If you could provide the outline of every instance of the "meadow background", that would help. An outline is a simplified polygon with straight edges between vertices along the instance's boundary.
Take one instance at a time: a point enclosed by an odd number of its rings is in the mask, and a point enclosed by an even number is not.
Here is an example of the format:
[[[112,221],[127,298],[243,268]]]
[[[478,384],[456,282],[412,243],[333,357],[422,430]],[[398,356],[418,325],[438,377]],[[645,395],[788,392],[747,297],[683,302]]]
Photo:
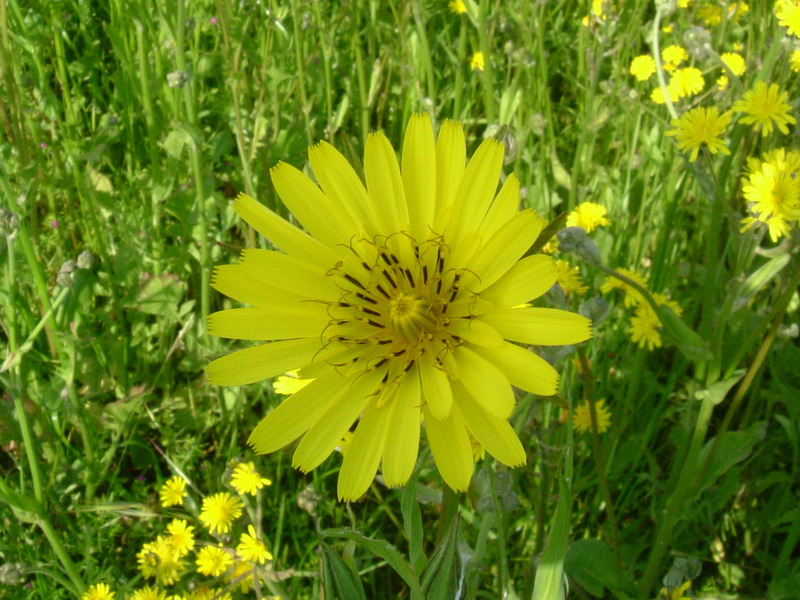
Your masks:
[[[797,147],[796,128],[766,136],[734,120],[724,137],[732,153],[689,161],[664,132],[671,128],[668,108],[649,99],[657,78],[640,83],[628,70],[633,58],[650,52],[654,30],[662,47],[681,44],[704,75],[703,90],[675,101],[678,113],[695,106],[729,108],[757,79],[782,86],[796,115],[797,74],[790,69],[793,43],[768,2],[700,2],[658,14],[655,2],[465,1],[463,14],[445,1],[108,0],[0,0],[0,189],[2,193],[0,427],[0,598],[79,598],[91,584],[106,583],[120,600],[153,583],[137,569],[137,553],[178,514],[194,520],[198,539],[215,540],[195,519],[203,497],[230,489],[231,460],[250,461],[273,483],[247,499],[246,523],[255,522],[274,559],[262,568],[259,590],[229,589],[231,597],[360,598],[451,598],[456,587],[463,598],[654,598],[799,598],[800,350],[797,331],[798,229],[774,243],[761,227],[739,232],[747,209],[741,188],[748,158],[777,147]],[[209,287],[212,265],[234,262],[242,248],[264,243],[229,208],[241,190],[288,217],[270,185],[269,170],[279,159],[303,169],[308,145],[326,138],[358,166],[366,134],[381,128],[398,148],[409,116],[419,111],[463,121],[470,149],[506,123],[507,171],[518,173],[525,204],[551,220],[588,200],[606,207],[608,222],[590,234],[608,268],[638,270],[651,291],[667,294],[680,308],[683,322],[662,333],[661,347],[642,347],[631,338],[631,309],[620,291],[600,291],[606,275],[593,264],[563,251],[555,254],[576,268],[586,290],[555,289],[547,301],[594,315],[594,338],[582,346],[547,353],[563,375],[556,398],[520,397],[512,422],[528,450],[528,465],[511,471],[483,459],[467,495],[445,494],[429,454],[422,453],[413,484],[395,491],[376,482],[362,501],[348,505],[336,502],[337,454],[308,476],[292,470],[289,450],[257,458],[244,442],[257,421],[280,399],[270,383],[222,389],[207,384],[202,367],[235,345],[206,335],[205,315],[232,304]],[[603,399],[612,417],[607,432],[573,430],[572,407]],[[189,498],[182,508],[162,508],[157,491],[174,474],[186,478]],[[719,54],[737,49],[747,63],[743,74],[721,90]],[[166,589],[176,597],[195,598],[208,579],[190,572]],[[448,526],[457,511],[458,531]]]

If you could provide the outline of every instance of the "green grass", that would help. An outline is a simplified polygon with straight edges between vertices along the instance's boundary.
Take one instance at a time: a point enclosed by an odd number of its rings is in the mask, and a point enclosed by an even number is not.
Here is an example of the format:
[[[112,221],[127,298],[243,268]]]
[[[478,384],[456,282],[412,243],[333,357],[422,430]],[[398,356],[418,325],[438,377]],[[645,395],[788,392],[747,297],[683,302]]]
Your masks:
[[[281,575],[262,590],[290,598],[384,598],[414,598],[418,577],[431,598],[446,597],[455,576],[465,598],[556,598],[567,575],[569,597],[654,598],[666,575],[677,585],[691,575],[693,597],[796,598],[800,440],[798,314],[798,230],[777,246],[762,231],[738,232],[745,208],[740,185],[746,159],[776,147],[796,147],[797,134],[761,136],[744,124],[732,125],[727,134],[731,153],[689,163],[665,134],[671,115],[648,98],[654,82],[637,83],[627,70],[632,58],[647,52],[656,12],[651,2],[617,2],[606,21],[580,25],[591,2],[469,1],[469,15],[453,15],[444,1],[261,2],[35,1],[0,0],[0,187],[3,197],[0,291],[2,355],[0,421],[0,598],[77,598],[92,582],[108,582],[122,600],[144,583],[135,565],[141,545],[163,532],[173,510],[159,509],[157,490],[173,473],[185,474],[193,501],[223,490],[231,459],[252,460],[274,483],[249,502],[250,519],[259,522]],[[358,166],[366,134],[381,128],[398,148],[409,116],[418,111],[463,121],[471,153],[492,125],[507,124],[516,149],[504,171],[519,174],[525,203],[551,219],[587,200],[607,207],[611,224],[590,234],[606,266],[646,272],[650,291],[668,292],[683,310],[682,322],[709,346],[709,361],[686,350],[687,335],[650,352],[632,343],[620,294],[602,294],[611,311],[580,350],[548,353],[563,376],[555,399],[520,397],[512,423],[528,449],[528,465],[510,471],[488,459],[478,464],[472,488],[462,496],[444,489],[427,450],[422,452],[413,486],[393,491],[376,482],[361,503],[336,502],[337,455],[307,476],[291,469],[290,449],[256,458],[244,442],[259,419],[279,401],[269,382],[235,389],[209,386],[202,366],[236,345],[205,334],[205,315],[233,304],[209,287],[212,265],[234,262],[240,250],[261,243],[229,206],[240,190],[289,217],[270,185],[269,168],[281,160],[303,169],[308,145],[326,138]],[[779,83],[793,102],[799,89],[788,59],[792,46],[767,3],[753,2],[747,15],[707,27],[711,47],[720,54],[741,42],[748,70],[723,93],[713,87],[721,71],[712,54],[692,61],[705,72],[706,90],[676,107],[717,106],[724,110],[758,79]],[[613,414],[611,430],[601,435],[577,435],[569,425],[568,408],[585,398],[605,399]],[[704,23],[697,7],[661,17],[674,31],[660,35],[660,47],[684,42],[684,34]],[[559,254],[579,266],[590,297],[599,296],[604,271],[574,255]],[[576,311],[582,299],[551,293],[548,303]],[[476,50],[488,58],[483,72],[468,69]],[[449,524],[459,514],[458,536]]]

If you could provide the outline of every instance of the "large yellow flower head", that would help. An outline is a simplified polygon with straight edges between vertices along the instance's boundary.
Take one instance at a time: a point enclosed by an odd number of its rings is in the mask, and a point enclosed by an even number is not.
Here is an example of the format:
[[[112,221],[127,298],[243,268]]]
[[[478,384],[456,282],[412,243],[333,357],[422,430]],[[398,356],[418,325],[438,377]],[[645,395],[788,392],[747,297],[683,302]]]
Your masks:
[[[276,191],[306,231],[297,228],[248,196],[240,195],[233,206],[240,216],[283,251],[247,249],[238,264],[216,268],[213,286],[224,294],[255,306],[221,311],[209,316],[210,333],[224,337],[270,342],[224,356],[206,367],[211,383],[238,386],[298,369],[299,378],[314,380],[282,402],[260,422],[248,440],[259,453],[274,452],[301,437],[292,464],[306,473],[322,463],[357,422],[339,477],[338,496],[347,500],[358,499],[368,488],[380,464],[386,484],[397,487],[407,481],[416,462],[422,419],[435,461],[446,483],[456,491],[468,488],[474,466],[470,434],[501,463],[513,466],[525,463],[525,449],[507,421],[516,404],[512,385],[537,395],[555,394],[558,374],[544,359],[517,344],[558,345],[578,343],[591,337],[589,320],[575,313],[525,305],[551,288],[558,274],[549,255],[524,255],[540,234],[544,222],[531,210],[520,211],[519,181],[512,173],[497,193],[505,146],[492,137],[484,141],[467,164],[464,134],[459,123],[446,120],[436,139],[428,116],[415,114],[407,127],[401,163],[383,133],[369,135],[364,154],[366,188],[345,158],[326,141],[308,149],[317,185],[295,167],[280,162],[271,172]]]
[[[796,0],[777,0],[774,9],[780,25],[786,27],[789,34],[800,37],[800,3]]]
[[[744,112],[746,116],[740,119],[743,124],[755,124],[756,129],[762,128],[762,135],[766,136],[770,134],[773,128],[773,122],[783,134],[788,134],[787,124],[795,124],[797,119],[789,113],[791,106],[788,102],[788,95],[787,91],[781,91],[777,83],[773,83],[768,86],[764,81],[758,81],[752,90],[745,92],[743,98],[734,103],[732,110]]]
[[[729,150],[721,137],[730,122],[732,115],[730,111],[720,114],[717,107],[704,108],[699,107],[686,112],[670,123],[676,128],[664,133],[668,136],[675,136],[678,141],[678,149],[691,151],[690,162],[696,161],[700,148],[705,145],[712,154],[719,152],[730,154]]]

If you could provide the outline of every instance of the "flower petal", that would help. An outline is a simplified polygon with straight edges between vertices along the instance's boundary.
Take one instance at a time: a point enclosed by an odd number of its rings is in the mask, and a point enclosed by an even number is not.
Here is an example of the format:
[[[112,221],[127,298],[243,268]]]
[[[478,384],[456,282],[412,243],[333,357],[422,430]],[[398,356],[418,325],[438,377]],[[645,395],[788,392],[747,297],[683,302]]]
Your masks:
[[[352,440],[343,461],[338,480],[338,494],[339,500],[352,501],[357,500],[369,487],[376,474],[384,447],[389,420],[390,406],[377,407],[372,403],[366,408],[353,436]]]
[[[370,199],[377,212],[378,222],[383,229],[379,232],[386,234],[407,229],[409,220],[402,178],[395,152],[386,136],[381,132],[369,134],[366,142],[364,156],[365,178]]]
[[[276,246],[286,252],[314,263],[327,269],[338,260],[338,255],[332,250],[317,240],[288,222],[246,194],[239,194],[234,202],[233,207],[237,214],[258,232]]]
[[[422,397],[430,412],[437,419],[444,419],[449,415],[452,404],[452,393],[448,376],[444,370],[434,365],[430,357],[426,356],[420,360],[419,368],[420,382]]]
[[[475,348],[476,352],[497,366],[508,378],[511,384],[525,391],[542,396],[550,396],[556,393],[558,386],[559,374],[547,361],[534,353],[514,344],[506,342],[500,346],[489,349]]]
[[[402,176],[410,223],[411,234],[417,239],[424,239],[429,234],[434,215],[437,194],[436,167],[436,150],[432,125],[430,117],[425,112],[412,115],[407,127],[402,152]]]
[[[260,341],[319,336],[330,320],[325,305],[308,302],[298,302],[293,304],[266,307],[229,309],[212,313],[208,318],[208,330],[211,335],[227,338]]]
[[[466,162],[466,146],[462,127],[460,123],[449,119],[440,126],[436,143],[436,178],[437,182],[436,195],[436,217],[434,223],[434,230],[443,231],[445,220],[450,216],[460,182],[464,173]]]
[[[490,286],[481,292],[481,298],[492,302],[498,307],[513,307],[537,298],[545,293],[555,284],[558,275],[553,259],[549,256],[541,254],[524,257],[513,265],[503,276]]]
[[[416,364],[402,379],[392,401],[389,419],[392,425],[387,434],[383,458],[382,471],[386,484],[390,487],[402,485],[407,482],[412,472],[417,459],[419,443],[421,422],[421,390],[418,369]]]
[[[328,373],[316,379],[285,400],[260,421],[249,437],[248,442],[259,454],[273,452],[292,442],[314,425],[338,400],[347,390],[346,385],[341,380],[341,375],[330,369]]]
[[[293,467],[307,472],[315,468],[325,460],[336,447],[372,397],[381,379],[386,372],[384,368],[368,372],[352,383],[341,376],[337,382],[332,382],[329,392],[335,393],[338,388],[344,392],[339,396],[335,404],[331,405],[323,412],[317,409],[311,409],[318,418],[314,424],[306,433],[293,454]],[[298,394],[307,388],[303,388]]]
[[[519,180],[515,173],[511,173],[507,177],[480,226],[480,230],[487,236],[491,236],[503,225],[515,215],[519,211],[521,200]]]
[[[578,343],[591,338],[591,320],[578,314],[556,309],[544,308],[536,308],[521,308],[499,309],[488,312],[480,318],[497,329],[506,339],[523,343],[538,345],[562,345]]]
[[[276,376],[308,363],[320,349],[321,345],[318,337],[288,340],[254,346],[225,355],[213,361],[204,368],[209,380],[214,385],[244,385]]]
[[[506,375],[497,367],[471,350],[462,345],[456,348],[454,353],[459,369],[459,381],[470,395],[483,406],[488,412],[501,419],[507,419],[513,410],[515,402],[513,390]]]
[[[472,344],[481,346],[494,347],[504,343],[504,339],[496,329],[477,319],[464,319],[461,318],[452,320],[448,328],[448,333],[455,335]]]
[[[457,411],[452,411],[448,418],[440,420],[435,418],[425,405],[423,411],[428,440],[437,466],[446,484],[456,491],[466,491],[469,486],[473,470],[472,446],[466,428],[460,415]]]
[[[526,453],[519,439],[507,420],[498,418],[491,414],[465,390],[456,384],[456,407],[470,431],[486,450],[500,462],[510,467],[515,467],[524,464],[526,460]]]

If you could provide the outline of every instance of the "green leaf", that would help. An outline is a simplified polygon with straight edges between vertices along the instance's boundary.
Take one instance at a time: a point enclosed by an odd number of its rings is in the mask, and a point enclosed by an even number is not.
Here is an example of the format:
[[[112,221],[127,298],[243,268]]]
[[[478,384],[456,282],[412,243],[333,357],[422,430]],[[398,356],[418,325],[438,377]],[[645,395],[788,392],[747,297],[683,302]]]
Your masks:
[[[736,312],[747,304],[747,302],[769,283],[789,262],[791,255],[787,252],[773,258],[759,268],[750,275],[738,291],[732,308],[732,312]]]
[[[547,243],[563,226],[567,217],[567,213],[563,212],[545,226],[530,249],[525,254],[526,256],[537,253],[544,247]]]
[[[418,472],[415,471],[402,493],[401,502],[401,510],[403,518],[404,528],[409,540],[409,547],[410,561],[415,573],[419,575],[425,567],[427,560],[424,554],[423,548],[424,534],[420,508],[416,493]]]
[[[597,597],[603,597],[605,587],[614,592],[620,588],[622,579],[617,569],[613,554],[609,547],[602,540],[592,539],[582,539],[571,544],[564,562],[564,569],[579,585],[591,595]],[[616,598],[620,594],[613,594]]]
[[[723,381],[719,381],[713,384],[706,389],[695,392],[695,398],[698,400],[710,399],[715,406],[723,401],[730,390],[743,376],[745,372],[742,368],[734,372],[732,377]]]
[[[421,578],[422,588],[427,599],[434,600],[456,598],[458,587],[460,566],[460,559],[458,551],[458,529],[460,520],[457,514],[452,520],[445,535],[436,548]]]
[[[548,536],[548,540],[536,571],[532,600],[564,600],[565,596],[563,581],[564,562],[567,552],[568,537],[570,525],[571,501],[570,491],[562,474],[559,479],[559,497],[554,521]]]
[[[766,432],[766,424],[758,421],[746,430],[742,431],[726,432],[720,438],[715,451],[707,468],[702,487],[703,490],[711,485],[734,465],[746,459],[751,453],[755,445],[764,439]],[[717,438],[715,437],[708,441],[698,455],[698,467],[702,468],[706,463]]]
[[[343,538],[354,541],[378,557],[386,561],[409,586],[412,600],[423,600],[424,596],[418,580],[410,565],[394,547],[384,540],[370,538],[357,531],[342,529],[326,529],[320,533],[325,537]]]
[[[321,546],[323,557],[323,583],[325,590],[325,597],[330,599],[337,598],[341,600],[361,599],[366,600],[365,592],[358,573],[329,545],[321,541]]]
[[[666,305],[663,304],[656,307],[656,313],[663,326],[665,335],[672,340],[681,352],[689,359],[695,361],[709,361],[713,359],[713,355],[709,349],[706,341],[686,324],[673,310]]]
[[[143,276],[135,302],[135,307],[143,313],[164,316],[168,315],[177,319],[177,308],[185,292],[186,283],[176,276],[169,274],[164,274],[158,277]]]

